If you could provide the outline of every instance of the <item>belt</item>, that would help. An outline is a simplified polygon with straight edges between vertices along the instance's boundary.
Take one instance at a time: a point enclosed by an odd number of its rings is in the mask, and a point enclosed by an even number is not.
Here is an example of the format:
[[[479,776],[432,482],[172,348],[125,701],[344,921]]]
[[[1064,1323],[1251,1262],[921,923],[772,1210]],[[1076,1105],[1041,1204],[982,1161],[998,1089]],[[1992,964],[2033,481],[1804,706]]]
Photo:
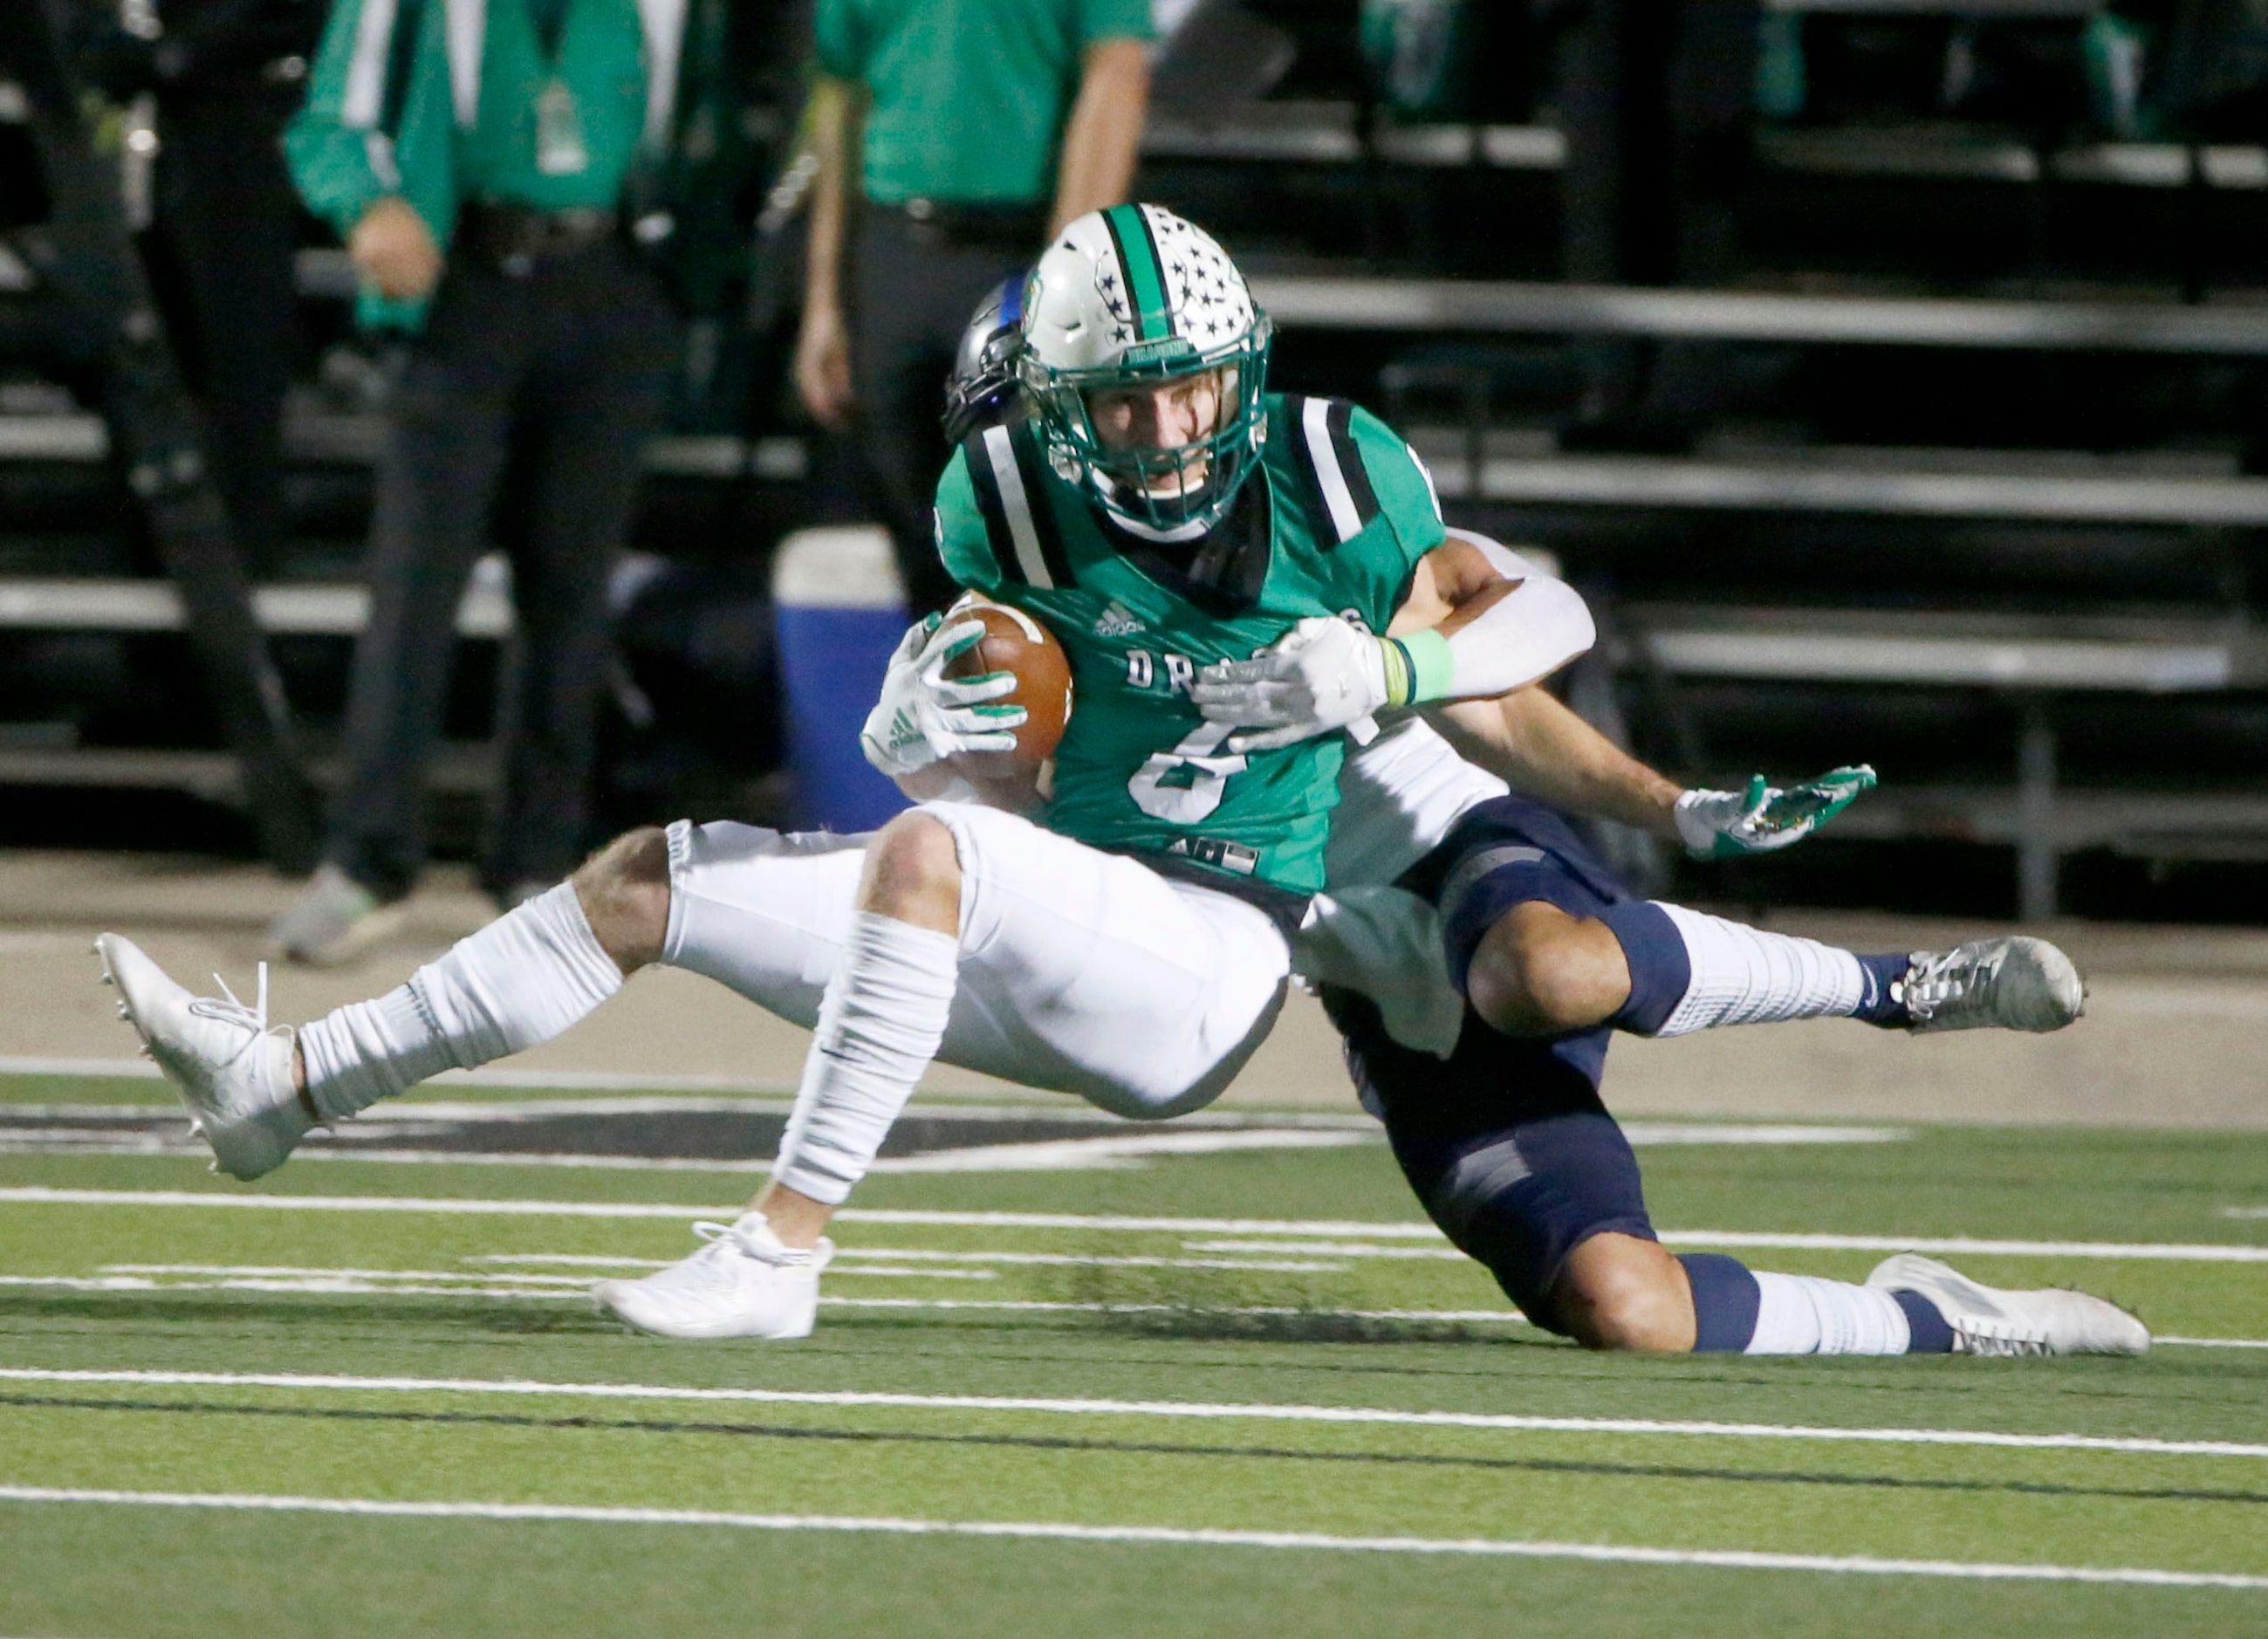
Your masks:
[[[499,202],[473,201],[460,208],[453,247],[510,277],[525,277],[543,262],[575,253],[615,237],[620,224],[615,211],[594,207],[548,210]]]
[[[1006,249],[1034,255],[1042,246],[1049,225],[1046,206],[1028,202],[955,202],[918,196],[898,201],[869,201],[869,209],[895,220],[918,243]]]

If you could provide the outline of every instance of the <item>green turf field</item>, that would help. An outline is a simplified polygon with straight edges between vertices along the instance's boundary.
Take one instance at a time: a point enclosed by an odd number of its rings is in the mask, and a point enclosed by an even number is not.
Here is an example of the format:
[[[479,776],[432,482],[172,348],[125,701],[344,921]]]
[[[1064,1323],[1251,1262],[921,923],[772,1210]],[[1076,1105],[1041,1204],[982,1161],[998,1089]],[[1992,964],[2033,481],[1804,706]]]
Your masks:
[[[744,1173],[304,1160],[243,1187],[175,1156],[0,1153],[0,1635],[56,1639],[275,1634],[1305,1635],[2268,1633],[2268,1137],[1923,1129],[1897,1143],[1644,1148],[1654,1216],[1675,1244],[1729,1246],[1761,1267],[1860,1278],[1890,1241],[1990,1243],[1942,1255],[1991,1282],[2081,1285],[2134,1306],[2168,1341],[2139,1362],[1593,1357],[1512,1320],[1488,1279],[1430,1234],[1380,1145],[1156,1158],[1127,1170],[875,1176],[844,1221],[818,1334],[797,1344],[681,1344],[630,1336],[591,1315],[579,1283],[688,1251],[688,1219],[726,1211],[753,1186]],[[155,1083],[0,1081],[0,1104],[151,1100]]]

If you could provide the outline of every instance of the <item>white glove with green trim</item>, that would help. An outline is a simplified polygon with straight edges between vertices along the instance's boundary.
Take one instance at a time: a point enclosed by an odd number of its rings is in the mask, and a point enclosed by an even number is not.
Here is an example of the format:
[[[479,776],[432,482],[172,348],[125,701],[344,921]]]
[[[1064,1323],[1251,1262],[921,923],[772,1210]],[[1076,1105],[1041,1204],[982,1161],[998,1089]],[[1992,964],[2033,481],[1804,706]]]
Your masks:
[[[1336,616],[1303,617],[1278,643],[1250,660],[1216,662],[1201,668],[1189,693],[1205,720],[1245,729],[1229,738],[1226,746],[1233,755],[1280,748],[1342,728],[1348,728],[1361,744],[1376,732],[1372,715],[1389,704],[1389,667],[1385,642]]]
[[[1013,672],[996,671],[971,678],[946,680],[943,673],[952,661],[980,640],[986,631],[982,620],[966,619],[946,627],[934,613],[911,626],[892,656],[879,699],[861,731],[861,746],[867,761],[881,773],[898,779],[958,753],[1010,751],[1016,746],[1012,730],[1024,723],[1028,714],[1023,706],[985,704],[1013,692],[1019,683]]]
[[[1763,774],[1753,775],[1745,792],[1689,789],[1676,801],[1674,823],[1691,858],[1719,860],[1784,849],[1817,831],[1878,780],[1872,766],[1861,764],[1837,768],[1810,780],[1784,789],[1770,785]]]

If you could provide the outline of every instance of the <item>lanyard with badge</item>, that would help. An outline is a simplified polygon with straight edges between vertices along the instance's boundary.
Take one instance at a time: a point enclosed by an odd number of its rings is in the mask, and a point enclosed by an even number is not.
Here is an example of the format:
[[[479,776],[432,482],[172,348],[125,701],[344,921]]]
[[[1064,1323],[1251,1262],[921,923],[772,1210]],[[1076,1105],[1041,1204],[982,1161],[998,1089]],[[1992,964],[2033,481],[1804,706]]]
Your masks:
[[[561,50],[572,0],[530,0],[528,10],[541,54],[549,73],[534,100],[536,169],[544,176],[580,175],[590,164],[578,105],[561,70]]]

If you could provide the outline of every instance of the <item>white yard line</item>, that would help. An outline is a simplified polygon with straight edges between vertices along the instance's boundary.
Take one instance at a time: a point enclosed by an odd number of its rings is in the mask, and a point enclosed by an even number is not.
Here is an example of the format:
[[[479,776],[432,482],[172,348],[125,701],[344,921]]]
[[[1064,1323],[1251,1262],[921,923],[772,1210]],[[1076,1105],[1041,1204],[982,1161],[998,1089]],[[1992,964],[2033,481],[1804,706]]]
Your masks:
[[[1625,1138],[1634,1146],[1688,1145],[1719,1145],[1766,1147],[1822,1145],[1864,1145],[1909,1142],[1916,1136],[1911,1127],[1772,1124],[1698,1123],[1631,1120],[1618,1123]]]
[[[324,1281],[489,1282],[500,1286],[527,1286],[586,1290],[592,1282],[589,1276],[454,1271],[431,1271],[280,1266],[239,1266],[122,1263],[102,1266],[102,1274],[199,1274],[240,1278],[274,1277]],[[836,1274],[943,1280],[988,1281],[998,1279],[997,1271],[986,1269],[934,1268],[861,1264],[847,1267],[838,1262],[831,1267]],[[638,1267],[666,1266],[659,1263],[637,1259]],[[1324,1270],[1342,1266],[1285,1266]],[[626,1260],[602,1260],[620,1268]]]
[[[116,1263],[101,1266],[101,1274],[154,1275],[174,1274],[216,1275],[236,1277],[301,1277],[379,1281],[462,1281],[474,1277],[462,1270],[447,1271],[285,1266],[241,1266],[196,1264]],[[502,1284],[553,1286],[564,1285],[588,1286],[589,1278],[570,1275],[499,1273],[478,1274],[478,1279]]]
[[[979,1145],[873,1161],[868,1172],[904,1174],[1130,1170],[1142,1167],[1149,1157],[1263,1150],[1340,1148],[1383,1142],[1375,1132],[1260,1128],[1189,1132]],[[296,1151],[298,1160],[430,1166],[488,1166],[653,1172],[769,1173],[776,1164],[771,1157],[730,1159],[643,1156],[599,1153],[496,1151],[385,1147],[331,1147],[317,1141]],[[51,1129],[0,1133],[0,1155],[202,1157],[204,1149],[170,1134],[147,1133],[127,1137]]]
[[[1233,1252],[1294,1249],[1306,1253],[1352,1259],[1464,1261],[1467,1254],[1452,1246],[1390,1246],[1338,1241],[1307,1241],[1222,1239],[1219,1240],[1193,1240],[1184,1244],[1185,1250],[1194,1251]]]
[[[360,1196],[291,1196],[211,1192],[103,1190],[25,1186],[0,1189],[0,1205],[77,1205],[210,1207],[296,1211],[689,1220],[737,1215],[739,1206]],[[1813,1251],[1898,1251],[2128,1260],[2268,1264],[2268,1245],[2096,1242],[1671,1229],[1660,1232],[1663,1241],[1683,1244]],[[1440,1230],[1426,1223],[856,1208],[837,1212],[839,1222],[947,1227],[1029,1229],[1351,1239],[1441,1241]],[[1277,1249],[1293,1254],[1308,1249],[1279,1242]],[[1354,1255],[1336,1244],[1329,1256]]]
[[[1371,1117],[1308,1113],[1197,1113],[1178,1119],[1166,1133],[1086,1106],[931,1106],[916,1107],[914,1117],[970,1126],[1033,1120],[1135,1130],[1114,1140],[1059,1140],[944,1150],[902,1159],[903,1170],[979,1170],[952,1164],[950,1158],[993,1149],[1033,1150],[1042,1143],[1118,1142],[1128,1155],[1201,1154],[1250,1148],[1331,1147],[1383,1141],[1383,1132]],[[442,1131],[451,1126],[512,1126],[575,1117],[702,1113],[785,1115],[792,1110],[791,1101],[755,1098],[627,1097],[476,1103],[433,1101],[384,1104],[357,1117],[357,1126]],[[107,1124],[90,1128],[0,1128],[0,1153],[135,1155],[173,1149],[195,1155],[205,1152],[169,1120],[181,1113],[177,1104],[0,1104],[0,1120],[92,1120]],[[1639,1121],[1623,1125],[1624,1135],[1635,1146],[1774,1147],[1896,1143],[1912,1140],[1913,1128]],[[320,1138],[297,1151],[301,1157],[365,1159],[405,1163],[653,1167],[654,1158],[577,1153],[542,1155],[402,1148],[333,1148]],[[715,1163],[688,1157],[670,1159],[680,1168],[769,1166],[770,1158]],[[168,1120],[167,1131],[121,1135],[114,1124],[121,1120]]]
[[[1804,1250],[1887,1251],[1911,1251],[1938,1253],[2247,1264],[2268,1264],[2268,1244],[2110,1243],[2042,1240],[1673,1229],[1660,1231],[1663,1242],[1701,1246]]]
[[[1047,1266],[1227,1269],[1266,1272],[1343,1273],[1344,1264],[1278,1259],[1211,1259],[1063,1254],[1027,1252],[838,1246],[830,1267],[843,1272],[847,1259],[887,1259],[908,1262],[966,1263]],[[583,1255],[498,1254],[469,1256],[463,1260],[468,1264],[538,1265],[600,1268],[660,1268],[675,1260],[613,1258]],[[1275,1243],[1254,1243],[1256,1249],[1271,1252],[1279,1250]],[[1462,1258],[1452,1251],[1446,1256]]]
[[[1619,1564],[1945,1578],[2268,1591],[2268,1576],[2127,1568],[1796,1554],[1747,1550],[1683,1549],[1544,1540],[1339,1536],[1324,1533],[1083,1524],[759,1514],[705,1510],[465,1502],[431,1502],[215,1493],[180,1493],[0,1485],[0,1502],[96,1504],[410,1518],[468,1518],[516,1522],[562,1522],[1057,1540],[1088,1543],[1571,1560]]]
[[[339,1392],[433,1393],[628,1400],[685,1401],[949,1411],[993,1411],[1075,1416],[1129,1417],[1451,1428],[1501,1431],[1671,1436],[1880,1444],[2081,1451],[2151,1455],[2268,1458],[2268,1443],[1907,1428],[1860,1428],[1638,1419],[1565,1417],[1266,1403],[1223,1403],[823,1391],[313,1374],[0,1368],[0,1381],[328,1391]]]
[[[791,1084],[720,1076],[599,1072],[550,1072],[491,1067],[477,1071],[450,1070],[429,1079],[441,1085],[575,1089],[768,1095],[792,1098],[796,1089]],[[138,1058],[110,1059],[0,1055],[0,1075],[67,1076],[107,1079],[158,1079],[163,1074],[155,1064]]]
[[[355,1126],[445,1123],[509,1126],[564,1118],[668,1114],[787,1115],[793,1110],[792,1097],[652,1096],[474,1102],[414,1097],[384,1102],[354,1116]],[[910,1106],[908,1119],[982,1126],[990,1123],[1040,1121],[1057,1126],[1089,1126],[1136,1134],[1156,1132],[1154,1124],[1138,1122],[1076,1101],[1050,1097],[1046,1102],[975,1104],[919,1100]],[[1205,1110],[1174,1119],[1173,1131],[1296,1129],[1378,1134],[1380,1125],[1368,1115],[1312,1111]],[[187,1119],[177,1098],[144,1103],[0,1104],[0,1119]],[[1749,1128],[1693,1126],[1695,1132],[1748,1132]],[[1873,1129],[1799,1128],[1804,1132],[1860,1132]]]

